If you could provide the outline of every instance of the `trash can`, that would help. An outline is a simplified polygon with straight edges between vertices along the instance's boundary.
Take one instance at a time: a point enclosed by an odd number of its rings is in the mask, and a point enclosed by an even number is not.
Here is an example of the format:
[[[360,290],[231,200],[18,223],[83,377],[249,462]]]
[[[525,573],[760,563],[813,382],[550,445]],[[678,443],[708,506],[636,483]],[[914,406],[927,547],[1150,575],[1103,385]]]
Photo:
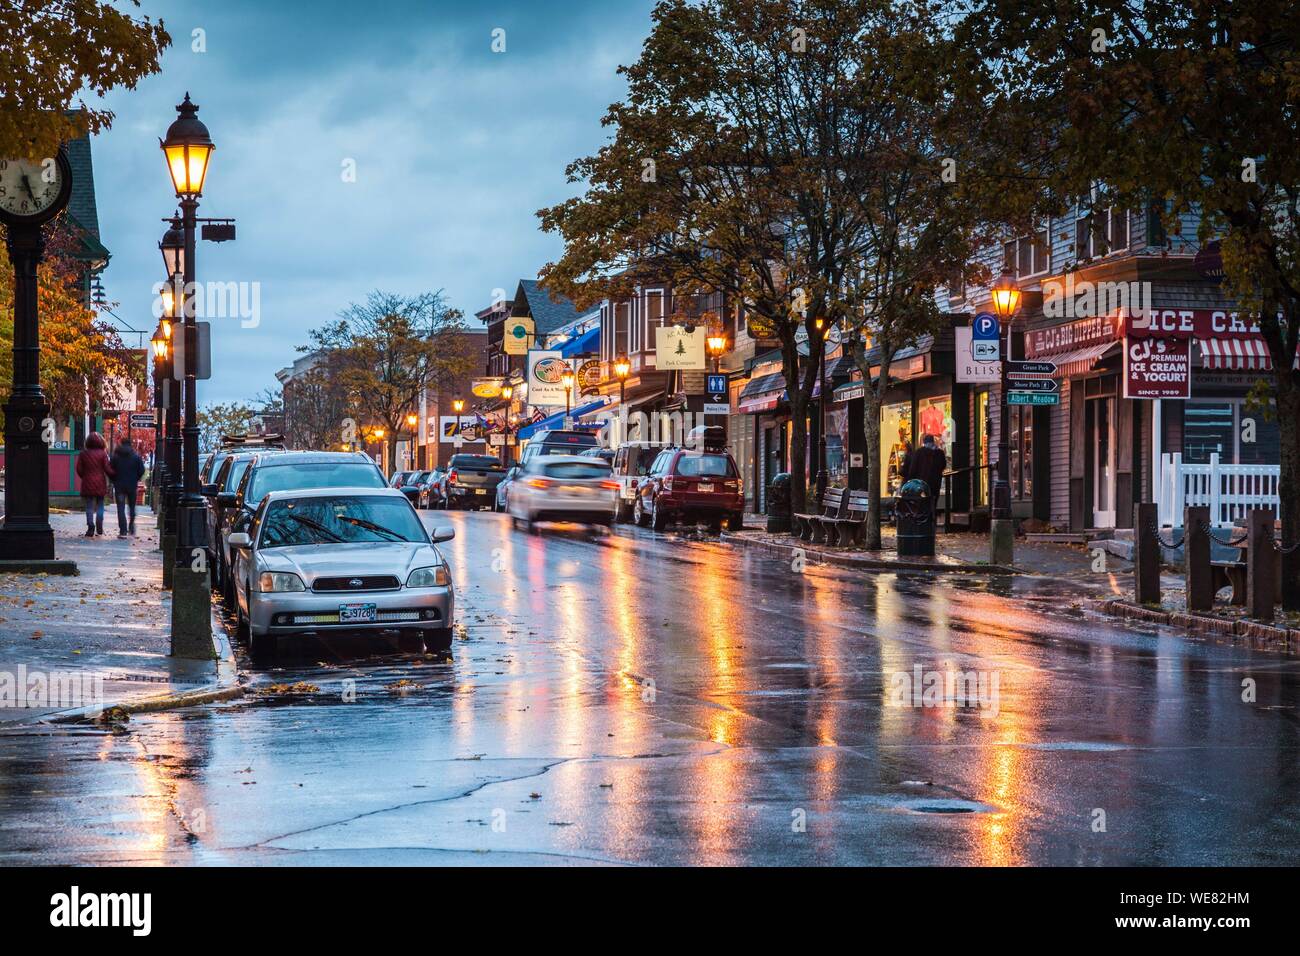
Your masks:
[[[791,508],[790,475],[786,473],[780,473],[774,476],[768,488],[767,499],[767,515],[766,530],[770,533],[789,533],[791,529]]]
[[[897,552],[900,557],[935,556],[935,527],[933,503],[928,485],[922,480],[914,479],[906,482],[900,487],[895,497],[895,510],[897,518]]]

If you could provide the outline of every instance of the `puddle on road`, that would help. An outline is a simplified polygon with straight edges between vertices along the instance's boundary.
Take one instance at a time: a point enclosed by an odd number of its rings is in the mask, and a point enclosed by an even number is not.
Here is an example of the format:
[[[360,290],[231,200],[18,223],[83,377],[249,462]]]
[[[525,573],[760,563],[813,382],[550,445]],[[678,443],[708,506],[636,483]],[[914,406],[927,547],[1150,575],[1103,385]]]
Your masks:
[[[1132,749],[1129,745],[1105,742],[1068,741],[1062,742],[1027,743],[1011,742],[997,744],[1001,746],[1010,746],[1024,749],[1054,751],[1086,751],[1101,752],[1120,751]]]
[[[984,803],[956,798],[946,798],[942,799],[924,799],[905,801],[898,803],[898,808],[911,813],[946,814],[982,813],[997,812],[997,808]]]

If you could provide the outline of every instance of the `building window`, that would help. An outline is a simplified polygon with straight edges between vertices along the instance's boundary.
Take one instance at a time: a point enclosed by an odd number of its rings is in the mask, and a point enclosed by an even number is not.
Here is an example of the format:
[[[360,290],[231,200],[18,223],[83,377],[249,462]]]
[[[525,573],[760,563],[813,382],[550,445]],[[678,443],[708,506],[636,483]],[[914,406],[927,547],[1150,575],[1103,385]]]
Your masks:
[[[893,497],[902,482],[902,468],[906,454],[911,450],[912,422],[912,406],[910,402],[882,406],[881,414],[880,449],[881,485],[881,495]]]
[[[1185,403],[1184,416],[1183,461],[1194,464],[1208,464],[1212,454],[1218,454],[1220,464],[1277,464],[1280,460],[1280,430],[1275,414],[1270,422],[1261,410],[1246,407],[1245,399],[1190,400]]]
[[[1091,210],[1076,221],[1076,259],[1089,259],[1106,256],[1114,252],[1123,252],[1128,249],[1130,237],[1130,211],[1113,206],[1103,206],[1104,196],[1094,188]]]
[[[1019,278],[1026,278],[1046,274],[1050,268],[1050,249],[1048,239],[1048,230],[1046,226],[1030,235],[1016,238],[1004,244],[1004,266]]]
[[[647,293],[644,320],[644,334],[641,340],[641,348],[648,351],[656,341],[656,333],[652,332],[652,328],[662,326],[664,313],[664,294],[662,290],[652,290]]]
[[[614,345],[616,355],[627,353],[629,349],[629,341],[631,306],[630,301],[623,301],[615,304],[615,312]]]
[[[1026,406],[1011,406],[1010,411],[1010,479],[1013,498],[1017,500],[1031,500],[1033,495],[1033,408]]]

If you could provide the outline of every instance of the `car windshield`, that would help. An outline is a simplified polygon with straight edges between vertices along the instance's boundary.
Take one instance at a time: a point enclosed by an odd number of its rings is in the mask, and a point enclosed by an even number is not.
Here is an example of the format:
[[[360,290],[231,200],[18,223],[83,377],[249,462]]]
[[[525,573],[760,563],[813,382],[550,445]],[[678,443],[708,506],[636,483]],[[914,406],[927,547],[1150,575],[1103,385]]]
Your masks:
[[[339,496],[283,499],[272,503],[266,511],[259,547],[272,548],[311,544],[394,541],[427,542],[427,537],[419,520],[406,500],[383,496]]]
[[[686,453],[679,460],[676,466],[676,474],[685,477],[708,477],[727,478],[735,476],[735,471],[728,456],[721,454],[695,453]]]
[[[561,479],[598,479],[610,476],[611,472],[609,466],[597,461],[590,463],[563,462],[546,464],[543,469],[545,476]]]
[[[493,469],[501,467],[501,460],[493,456],[479,455],[455,455],[450,462],[450,467],[456,467],[476,469]]]
[[[223,490],[230,491],[236,490],[252,459],[247,459],[242,461],[237,461],[233,463],[227,477]]]
[[[268,463],[255,469],[249,480],[249,487],[246,499],[251,502],[259,502],[268,493],[284,490],[303,490],[334,487],[384,487],[384,481],[378,470],[370,463],[358,461],[325,461],[321,462]]]

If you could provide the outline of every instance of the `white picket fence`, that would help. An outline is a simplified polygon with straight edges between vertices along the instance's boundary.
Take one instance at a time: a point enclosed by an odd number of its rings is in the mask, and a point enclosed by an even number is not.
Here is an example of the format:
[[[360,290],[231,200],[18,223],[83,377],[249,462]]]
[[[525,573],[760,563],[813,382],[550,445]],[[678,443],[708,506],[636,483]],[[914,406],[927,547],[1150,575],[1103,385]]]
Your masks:
[[[1259,507],[1279,507],[1280,465],[1222,465],[1216,452],[1208,464],[1183,463],[1181,453],[1163,454],[1158,485],[1159,520],[1162,526],[1182,526],[1185,506],[1209,506],[1212,525],[1231,526],[1237,519],[1244,519],[1247,509]]]

